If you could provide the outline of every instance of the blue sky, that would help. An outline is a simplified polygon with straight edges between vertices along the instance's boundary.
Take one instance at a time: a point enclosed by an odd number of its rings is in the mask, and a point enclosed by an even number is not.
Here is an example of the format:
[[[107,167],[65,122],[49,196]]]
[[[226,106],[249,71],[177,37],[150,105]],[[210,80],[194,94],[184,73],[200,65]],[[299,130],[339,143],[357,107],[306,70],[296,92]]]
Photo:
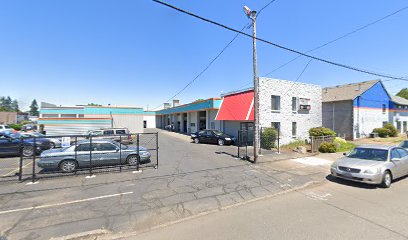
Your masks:
[[[86,0],[36,1],[2,0],[0,6],[0,94],[18,99],[23,108],[29,104],[32,99],[64,105],[93,103],[147,107],[153,108],[163,103],[197,75],[209,62],[234,37],[233,33],[182,14],[148,0],[128,1]],[[340,1],[312,0],[308,1],[276,0],[258,17],[258,36],[301,51],[306,51],[408,5],[408,0],[381,1],[363,0],[356,1],[346,0]],[[312,53],[317,56],[360,68],[402,76],[408,76],[408,32],[406,27],[408,22],[408,9],[381,22],[326,47]],[[178,97],[184,103],[200,98],[218,97],[220,93],[235,90],[248,85],[252,78],[252,40],[241,35],[200,79]],[[248,21],[241,7],[247,5],[255,10],[261,8],[271,0],[246,1],[234,0],[218,1],[214,0],[196,1],[168,0],[167,2],[238,29],[242,28]],[[355,72],[318,62],[313,60],[299,81],[328,86],[374,79],[378,77]],[[259,76],[264,75],[297,55],[258,42]],[[303,57],[274,73],[270,77],[281,79],[295,80],[309,60]],[[384,83],[391,94],[408,85],[405,81],[389,81]]]

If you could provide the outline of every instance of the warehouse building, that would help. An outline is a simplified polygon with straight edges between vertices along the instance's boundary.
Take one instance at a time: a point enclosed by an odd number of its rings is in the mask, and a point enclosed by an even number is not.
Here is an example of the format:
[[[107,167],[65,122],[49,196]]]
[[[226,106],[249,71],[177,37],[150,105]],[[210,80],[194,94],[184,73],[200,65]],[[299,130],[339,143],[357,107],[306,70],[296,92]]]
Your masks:
[[[356,139],[368,137],[374,128],[379,128],[390,122],[402,133],[407,132],[408,114],[408,100],[389,94],[383,84],[380,80],[372,80],[363,82],[348,84],[325,88],[323,90],[323,126],[330,128],[336,132],[340,136],[349,139]]]
[[[179,100],[173,100],[173,104],[171,107],[170,103],[165,103],[163,109],[156,112],[156,126],[160,128],[188,134],[205,129],[215,129],[220,130],[222,129],[221,122],[215,120],[221,102],[221,98],[212,98],[204,100],[200,100],[190,103],[182,105],[179,104]]]
[[[90,130],[115,127],[113,128],[128,128],[131,133],[138,133],[143,132],[143,128],[151,127],[152,128],[156,127],[155,122],[154,112],[147,112],[142,109],[144,108],[130,107],[96,106],[85,106],[61,107],[50,104],[41,105],[40,113],[40,117],[37,124],[44,124],[44,129],[48,135],[84,134],[85,134]]]

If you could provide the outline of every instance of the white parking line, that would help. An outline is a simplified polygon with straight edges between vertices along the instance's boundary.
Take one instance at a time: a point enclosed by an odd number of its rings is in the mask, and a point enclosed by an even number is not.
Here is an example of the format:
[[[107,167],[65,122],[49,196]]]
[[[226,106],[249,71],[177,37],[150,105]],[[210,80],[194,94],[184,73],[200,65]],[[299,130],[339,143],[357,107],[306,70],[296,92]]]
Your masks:
[[[3,176],[3,177],[8,176],[13,173],[15,173],[19,171],[19,168],[20,167],[16,168],[12,171],[9,172],[4,175]],[[31,160],[30,162],[22,166],[22,168],[24,168],[33,163],[32,162]]]
[[[9,213],[13,213],[17,212],[33,210],[39,209],[48,208],[66,205],[72,204],[79,203],[96,200],[107,198],[120,196],[129,194],[133,194],[133,192],[125,192],[123,193],[122,193],[107,195],[90,198],[65,202],[52,204],[43,205],[31,207],[15,209],[3,211],[0,211],[0,215]]]

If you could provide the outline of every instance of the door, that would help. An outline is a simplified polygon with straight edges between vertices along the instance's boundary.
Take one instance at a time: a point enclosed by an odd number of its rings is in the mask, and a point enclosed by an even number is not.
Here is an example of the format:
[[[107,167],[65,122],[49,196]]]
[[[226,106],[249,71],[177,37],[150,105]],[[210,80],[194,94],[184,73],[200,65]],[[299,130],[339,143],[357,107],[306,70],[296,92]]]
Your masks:
[[[92,156],[93,163],[95,166],[114,165],[119,164],[120,160],[120,152],[118,151],[118,147],[110,143],[95,143],[97,144],[92,144],[93,149]]]
[[[91,148],[90,143],[81,143],[83,144],[79,144],[75,149],[76,160],[77,160],[79,166],[82,167],[89,167],[90,165],[90,158],[94,156],[91,155]],[[93,162],[93,159],[92,160]]]
[[[206,138],[208,143],[217,143],[217,139],[218,140],[213,132],[213,131],[208,130],[204,131],[206,132]]]
[[[145,119],[143,122],[143,128],[147,128],[147,121]]]
[[[392,169],[390,170],[393,172],[394,178],[398,178],[404,175],[404,161],[402,160],[400,155],[396,148],[395,148],[391,150],[390,156],[391,162],[393,165]],[[399,159],[394,161],[393,159]]]
[[[19,152],[19,144],[20,144],[19,140],[14,140],[10,138],[8,138],[4,136],[0,136],[0,154],[4,155],[13,154],[18,154]]]
[[[206,143],[208,139],[207,138],[206,131],[201,131],[199,132],[198,133],[198,138],[200,142],[205,143]]]
[[[402,175],[408,175],[408,151],[404,149],[400,148],[397,149],[397,150],[401,158],[402,166]]]

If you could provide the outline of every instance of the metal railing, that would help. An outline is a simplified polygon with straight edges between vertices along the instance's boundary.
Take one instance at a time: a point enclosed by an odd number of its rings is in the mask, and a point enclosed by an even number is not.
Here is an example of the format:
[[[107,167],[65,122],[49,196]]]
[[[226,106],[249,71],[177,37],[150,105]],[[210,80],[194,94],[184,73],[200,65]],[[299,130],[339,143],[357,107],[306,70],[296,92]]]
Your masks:
[[[159,165],[159,158],[158,133],[141,133],[97,136],[91,135],[71,135],[49,136],[29,136],[24,134],[22,135],[11,135],[15,137],[2,137],[3,144],[0,144],[0,150],[3,154],[8,152],[7,161],[1,161],[4,157],[0,158],[0,164],[4,165],[0,168],[5,168],[4,164],[10,164],[7,169],[15,168],[14,170],[2,173],[0,177],[0,181],[16,180],[23,181],[28,180],[35,181],[40,178],[61,176],[65,175],[88,174],[92,177],[96,172],[115,171],[121,172],[127,170],[138,171],[142,168],[152,167],[157,169]]]
[[[331,136],[312,136],[310,137],[311,141],[311,152],[314,153],[319,151],[319,149],[320,145],[324,142],[330,142],[332,143],[335,137]]]

